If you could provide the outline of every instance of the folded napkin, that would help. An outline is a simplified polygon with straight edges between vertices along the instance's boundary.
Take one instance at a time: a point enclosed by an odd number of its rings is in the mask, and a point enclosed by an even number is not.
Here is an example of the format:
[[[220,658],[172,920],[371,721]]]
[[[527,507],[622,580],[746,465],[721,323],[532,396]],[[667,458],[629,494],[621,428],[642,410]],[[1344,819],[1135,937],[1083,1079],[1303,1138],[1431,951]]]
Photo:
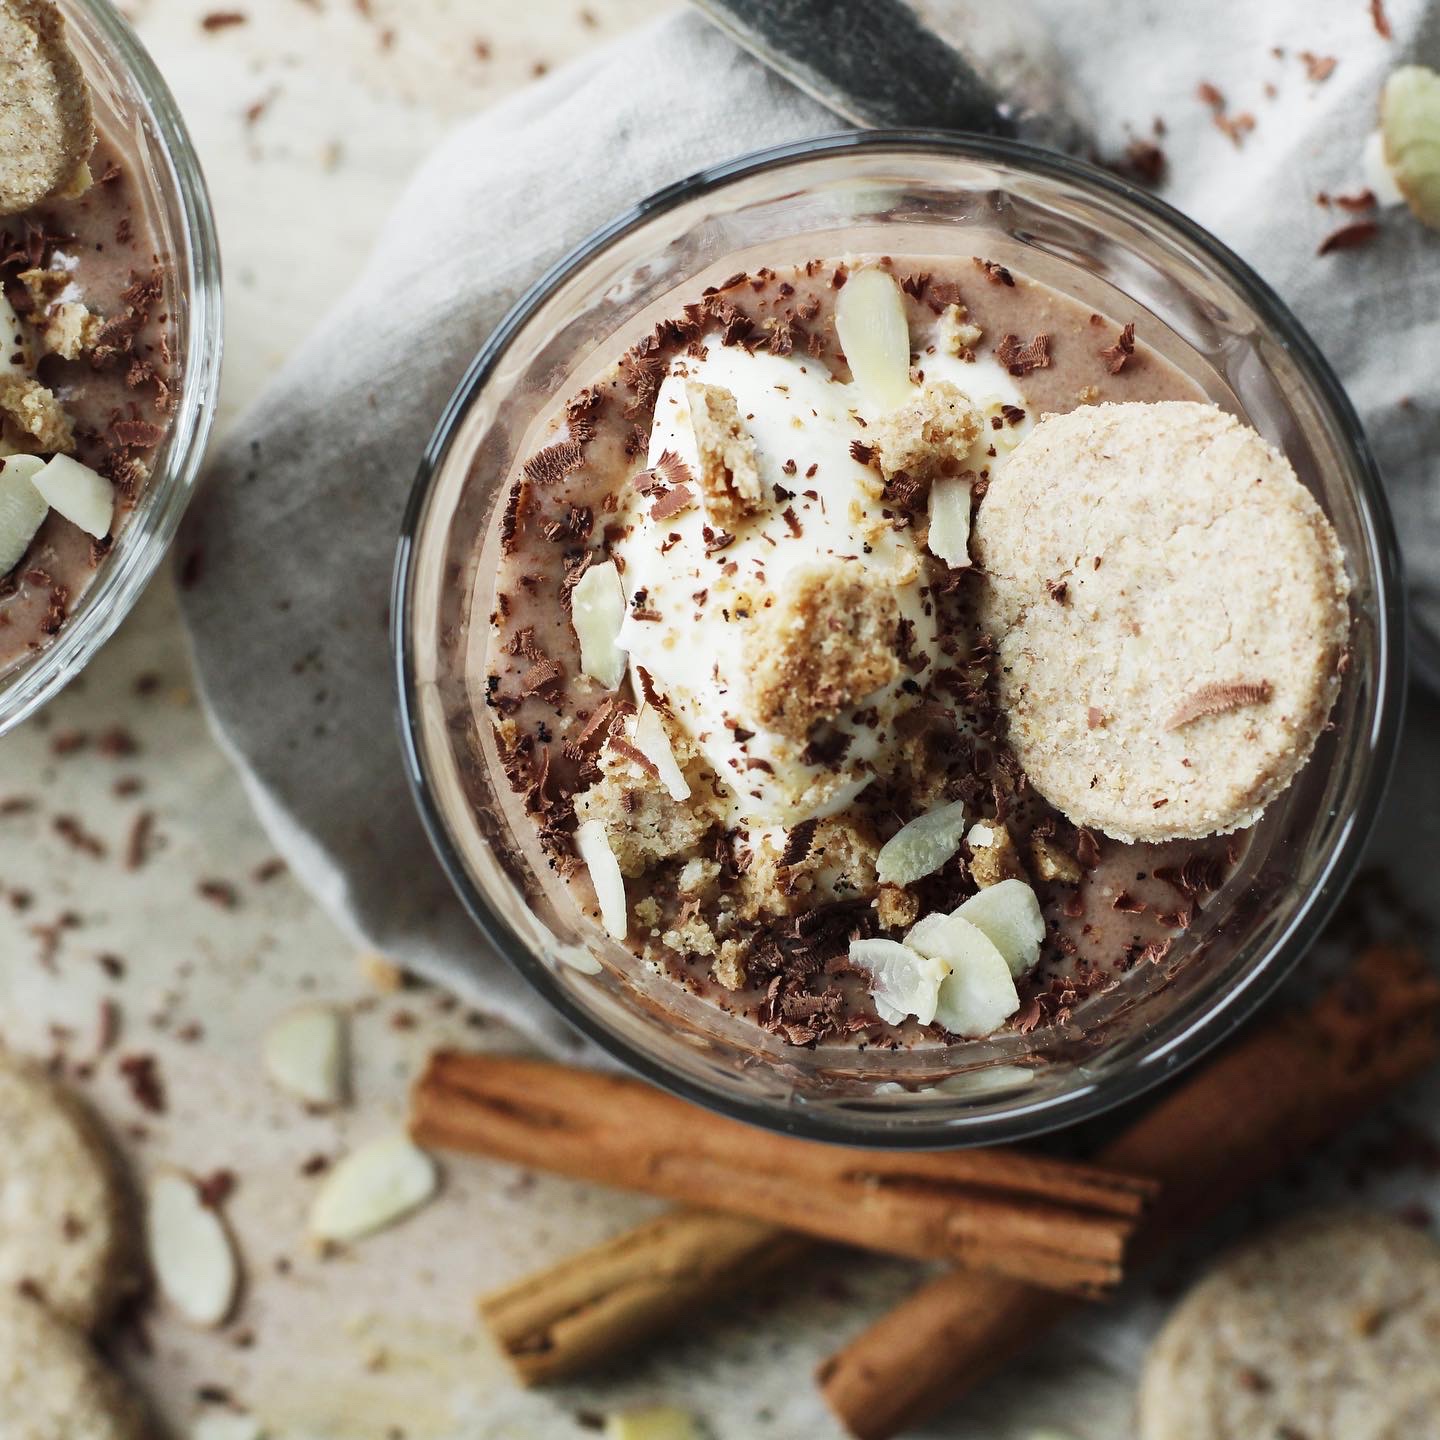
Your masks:
[[[387,636],[388,587],[402,513],[426,438],[468,361],[517,296],[548,266],[598,225],[660,186],[745,151],[843,128],[830,113],[752,60],[697,15],[679,12],[555,74],[463,126],[424,166],[399,204],[362,276],[219,446],[179,551],[202,559],[182,601],[207,712],[277,846],[313,893],[358,939],[552,1044],[561,1032],[508,967],[487,952],[432,856],[408,795],[398,748]],[[1350,194],[1363,188],[1360,156],[1384,75],[1408,57],[1440,64],[1440,16],[1418,0],[1387,0],[1393,39],[1381,36],[1361,0],[1329,7],[1212,0],[1200,25],[1189,8],[1135,0],[1086,5],[1083,26],[1071,0],[1043,0],[1034,7],[1100,119],[1102,153],[1119,154],[1163,116],[1169,166],[1164,195],[1247,257],[1293,306],[1347,382],[1387,474],[1417,573],[1435,580],[1440,613],[1440,494],[1427,469],[1440,406],[1433,359],[1440,351],[1440,239],[1396,210],[1368,246],[1316,257],[1319,241],[1354,216],[1316,203],[1316,193]],[[1224,94],[1228,135],[1197,88],[1204,82]]]

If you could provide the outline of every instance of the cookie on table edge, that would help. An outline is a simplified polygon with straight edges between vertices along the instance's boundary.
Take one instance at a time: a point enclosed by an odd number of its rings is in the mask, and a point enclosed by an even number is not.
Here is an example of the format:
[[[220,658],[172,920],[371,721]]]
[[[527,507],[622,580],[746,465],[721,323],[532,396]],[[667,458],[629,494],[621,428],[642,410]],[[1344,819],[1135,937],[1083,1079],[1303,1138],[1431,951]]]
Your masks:
[[[137,1202],[108,1136],[86,1103],[35,1065],[0,1052],[0,1242],[0,1291],[23,1289],[38,1296],[57,1317],[83,1331],[93,1331],[138,1284],[143,1270]]]
[[[9,1292],[0,1292],[0,1440],[151,1440],[155,1433],[148,1423],[145,1408],[126,1382],[102,1362],[83,1335],[52,1315],[40,1303]]]
[[[1206,403],[1173,402],[1092,405],[1042,419],[996,473],[977,512],[973,550],[984,576],[980,617],[998,645],[998,690],[1012,746],[1035,790],[1073,821],[1125,841],[1196,839],[1249,826],[1304,766],[1338,693],[1349,629],[1348,581],[1334,529],[1282,454],[1234,417]]]
[[[1440,1434],[1440,1247],[1414,1228],[1382,1215],[1324,1211],[1284,1223],[1230,1252],[1185,1296],[1167,1320],[1147,1357],[1138,1394],[1139,1440],[1243,1440],[1294,1434],[1309,1440],[1415,1440]]]

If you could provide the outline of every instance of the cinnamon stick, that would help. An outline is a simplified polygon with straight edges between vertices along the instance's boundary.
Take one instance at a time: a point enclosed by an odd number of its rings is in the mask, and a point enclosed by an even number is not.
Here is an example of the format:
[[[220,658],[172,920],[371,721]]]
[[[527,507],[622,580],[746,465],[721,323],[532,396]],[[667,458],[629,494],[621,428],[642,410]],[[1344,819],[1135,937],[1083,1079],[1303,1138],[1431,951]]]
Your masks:
[[[1089,1165],[1003,1150],[909,1153],[842,1149],[753,1129],[662,1093],[638,1081],[532,1060],[441,1051],[433,1056],[412,1091],[411,1132],[420,1145],[459,1149],[749,1217],[842,1243],[916,1258],[939,1259],[1022,1278],[1037,1285],[1089,1294],[1101,1293],[1120,1280],[1126,1245],[1156,1187],[1152,1183]]]
[[[522,1384],[537,1385],[559,1380],[595,1366],[675,1326],[692,1326],[696,1311],[748,1288],[761,1277],[796,1261],[815,1244],[807,1238],[757,1220],[710,1211],[675,1210],[480,1299],[480,1316]]]
[[[1101,1152],[1102,1163],[1134,1169],[1163,1183],[1161,1198],[1137,1240],[1137,1256],[1154,1255],[1328,1138],[1434,1064],[1439,1052],[1440,979],[1411,949],[1375,948],[1304,1013],[1290,1013],[1258,1028],[1161,1101]],[[1038,1338],[1072,1307],[1066,1299],[1006,1278],[956,1271],[929,1283],[822,1365],[818,1377],[826,1402],[856,1440],[887,1440],[955,1399]]]

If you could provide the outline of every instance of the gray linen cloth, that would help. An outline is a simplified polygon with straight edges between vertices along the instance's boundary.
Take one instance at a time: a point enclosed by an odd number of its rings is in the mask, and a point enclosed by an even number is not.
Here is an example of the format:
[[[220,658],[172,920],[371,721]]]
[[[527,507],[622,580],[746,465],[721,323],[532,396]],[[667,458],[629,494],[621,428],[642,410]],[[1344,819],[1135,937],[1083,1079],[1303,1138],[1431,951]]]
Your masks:
[[[549,77],[463,126],[423,167],[397,208],[361,278],[218,448],[179,553],[201,552],[200,580],[182,595],[204,699],[217,735],[241,771],[260,816],[299,877],[356,938],[553,1044],[560,1032],[510,969],[486,951],[432,856],[407,793],[396,736],[387,631],[388,589],[400,520],[420,455],[440,410],[476,350],[520,292],[585,235],[659,186],[749,150],[844,128],[826,110],[750,59],[697,15],[679,12]],[[1101,152],[1116,155],[1163,116],[1170,175],[1161,193],[1248,258],[1295,309],[1346,381],[1388,477],[1416,572],[1440,581],[1440,490],[1430,482],[1430,452],[1440,428],[1440,236],[1422,230],[1403,209],[1385,212],[1380,235],[1367,247],[1317,258],[1320,239],[1353,216],[1316,205],[1317,192],[1350,194],[1364,187],[1360,155],[1384,75],[1407,58],[1440,65],[1440,14],[1417,0],[1388,0],[1391,40],[1379,35],[1362,0],[1324,6],[1212,0],[1201,8],[1151,0],[1043,0],[1034,7],[1099,118]],[[1237,148],[1196,92],[1202,81],[1224,92],[1230,118],[1252,114],[1256,123]],[[1314,80],[1300,51],[1339,60],[1327,79]]]

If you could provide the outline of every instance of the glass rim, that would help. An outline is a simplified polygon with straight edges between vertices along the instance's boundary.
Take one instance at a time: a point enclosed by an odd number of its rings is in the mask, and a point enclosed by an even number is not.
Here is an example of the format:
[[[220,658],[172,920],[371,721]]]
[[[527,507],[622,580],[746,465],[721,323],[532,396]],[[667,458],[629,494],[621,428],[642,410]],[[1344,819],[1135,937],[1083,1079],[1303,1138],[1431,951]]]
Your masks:
[[[1248,1021],[1316,941],[1351,881],[1380,812],[1396,757],[1405,701],[1407,669],[1407,619],[1399,542],[1380,475],[1357,414],[1332,368],[1287,305],[1251,267],[1215,236],[1158,197],[1098,166],[1017,140],[919,129],[844,130],[756,151],[692,174],[651,194],[581,241],[525,291],[483,343],[443,409],[422,457],[403,517],[392,577],[391,638],[399,736],[406,778],[425,832],[456,894],[486,941],[576,1031],[651,1083],[699,1105],[764,1128],[824,1142],[903,1149],[955,1148],[1028,1139],[1086,1120],[1137,1098],[1198,1059]],[[558,983],[546,962],[522,944],[473,883],[425,775],[410,604],[415,552],[430,495],[461,422],[524,325],[571,273],[620,238],[668,211],[739,180],[850,150],[925,153],[1009,164],[1133,206],[1195,248],[1243,297],[1297,361],[1347,450],[1374,574],[1376,682],[1364,781],[1355,809],[1284,931],[1271,941],[1246,976],[1197,1000],[1158,1045],[1137,1057],[1131,1068],[1027,1103],[1021,1093],[1004,1113],[916,1120],[892,1128],[883,1116],[833,1113],[735,1096],[673,1070],[590,1014]]]
[[[223,303],[219,244],[210,199],[194,146],[171,91],[129,23],[108,0],[61,0],[62,13],[81,11],[143,97],[153,121],[167,169],[159,190],[172,192],[181,218],[176,237],[185,245],[190,282],[186,292],[187,319],[183,339],[186,361],[171,430],[166,442],[164,467],[152,474],[127,525],[144,525],[145,534],[107,559],[82,597],[80,606],[47,647],[0,681],[0,737],[44,705],[78,673],[90,655],[114,633],[150,581],[169,549],[196,485],[216,413],[223,344]]]

